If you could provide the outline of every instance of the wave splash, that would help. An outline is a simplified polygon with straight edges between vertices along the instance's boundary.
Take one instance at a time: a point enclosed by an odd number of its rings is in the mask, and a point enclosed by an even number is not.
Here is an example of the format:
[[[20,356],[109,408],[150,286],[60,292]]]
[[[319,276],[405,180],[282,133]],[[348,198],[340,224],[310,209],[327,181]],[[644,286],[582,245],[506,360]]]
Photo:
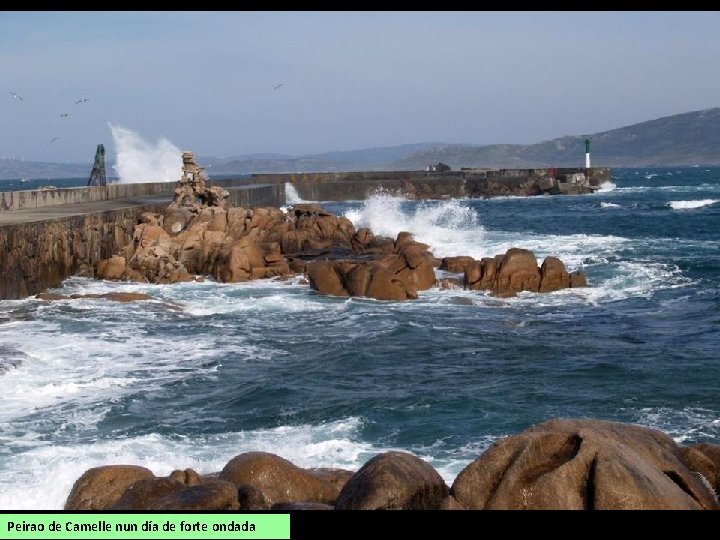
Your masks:
[[[366,199],[360,208],[346,211],[344,215],[351,221],[356,228],[367,227],[375,234],[395,238],[399,232],[407,231],[412,233],[417,241],[428,244],[432,252],[438,257],[457,255],[466,251],[468,247],[482,245],[484,228],[479,221],[479,217],[476,211],[459,200],[413,202],[401,197],[382,192],[378,192]]]
[[[113,167],[118,175],[120,183],[139,183],[176,181],[180,178],[182,169],[182,151],[166,138],[160,138],[154,143],[146,140],[138,133],[123,127],[109,123],[116,150],[116,163]]]

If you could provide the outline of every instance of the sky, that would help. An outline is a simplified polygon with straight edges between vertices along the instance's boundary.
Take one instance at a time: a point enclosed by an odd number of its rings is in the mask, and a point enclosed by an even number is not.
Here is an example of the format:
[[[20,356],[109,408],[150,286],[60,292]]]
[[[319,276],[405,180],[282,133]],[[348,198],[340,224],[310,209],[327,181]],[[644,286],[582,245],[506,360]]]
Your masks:
[[[306,154],[433,141],[471,144],[532,143],[572,134],[590,134],[660,117],[720,106],[720,12],[91,12],[4,12],[0,15],[0,157],[59,162],[91,162],[98,142],[114,153],[109,123],[127,128],[152,141],[164,136],[181,149],[203,156],[227,157],[256,153]]]

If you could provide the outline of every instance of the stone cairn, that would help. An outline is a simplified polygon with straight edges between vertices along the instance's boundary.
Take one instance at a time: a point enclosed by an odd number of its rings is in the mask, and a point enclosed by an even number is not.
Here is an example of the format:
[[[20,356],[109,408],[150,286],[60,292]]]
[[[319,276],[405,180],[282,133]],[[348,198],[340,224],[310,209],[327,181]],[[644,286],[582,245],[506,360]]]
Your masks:
[[[215,206],[225,208],[227,205],[228,192],[220,187],[212,187],[208,188],[206,184],[206,179],[203,172],[204,168],[199,166],[196,162],[192,151],[185,151],[182,155],[183,162],[182,173],[178,186],[175,190],[175,197],[169,208],[174,209],[182,207],[191,207],[196,205],[203,206]]]

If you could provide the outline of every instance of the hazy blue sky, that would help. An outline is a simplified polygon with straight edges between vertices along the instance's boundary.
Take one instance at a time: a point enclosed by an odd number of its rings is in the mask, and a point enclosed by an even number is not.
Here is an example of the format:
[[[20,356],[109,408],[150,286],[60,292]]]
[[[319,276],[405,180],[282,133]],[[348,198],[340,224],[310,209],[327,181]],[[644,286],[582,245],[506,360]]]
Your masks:
[[[116,123],[153,140],[164,135],[176,145],[203,155],[225,156],[261,152],[298,154],[429,141],[472,143],[530,143],[570,134],[592,133],[663,116],[720,105],[720,13],[710,12],[576,12],[507,13],[499,12],[118,12],[0,12],[0,155],[47,161],[92,161],[96,144],[102,142],[114,153],[108,122]],[[89,102],[75,106],[74,101],[88,96]]]

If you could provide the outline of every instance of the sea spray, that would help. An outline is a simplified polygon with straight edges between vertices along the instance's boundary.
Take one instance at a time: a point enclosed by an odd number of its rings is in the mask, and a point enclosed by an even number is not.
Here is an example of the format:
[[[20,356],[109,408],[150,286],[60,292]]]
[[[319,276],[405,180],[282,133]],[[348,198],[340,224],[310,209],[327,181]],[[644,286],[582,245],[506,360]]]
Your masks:
[[[165,138],[160,138],[154,143],[143,139],[138,133],[123,127],[109,123],[116,149],[116,164],[113,166],[121,183],[137,183],[177,181],[181,175],[182,163],[181,150]]]
[[[471,244],[477,247],[482,244],[484,229],[480,223],[476,211],[459,200],[412,202],[401,197],[379,192],[372,195],[364,201],[361,208],[348,210],[344,216],[351,220],[356,228],[366,227],[372,230],[374,234],[395,238],[399,232],[405,231],[412,232],[416,240],[428,244],[432,252],[438,257],[456,255]]]
[[[295,187],[292,183],[286,182],[285,185],[285,189],[286,203],[289,205],[304,203],[309,202],[301,198]]]

